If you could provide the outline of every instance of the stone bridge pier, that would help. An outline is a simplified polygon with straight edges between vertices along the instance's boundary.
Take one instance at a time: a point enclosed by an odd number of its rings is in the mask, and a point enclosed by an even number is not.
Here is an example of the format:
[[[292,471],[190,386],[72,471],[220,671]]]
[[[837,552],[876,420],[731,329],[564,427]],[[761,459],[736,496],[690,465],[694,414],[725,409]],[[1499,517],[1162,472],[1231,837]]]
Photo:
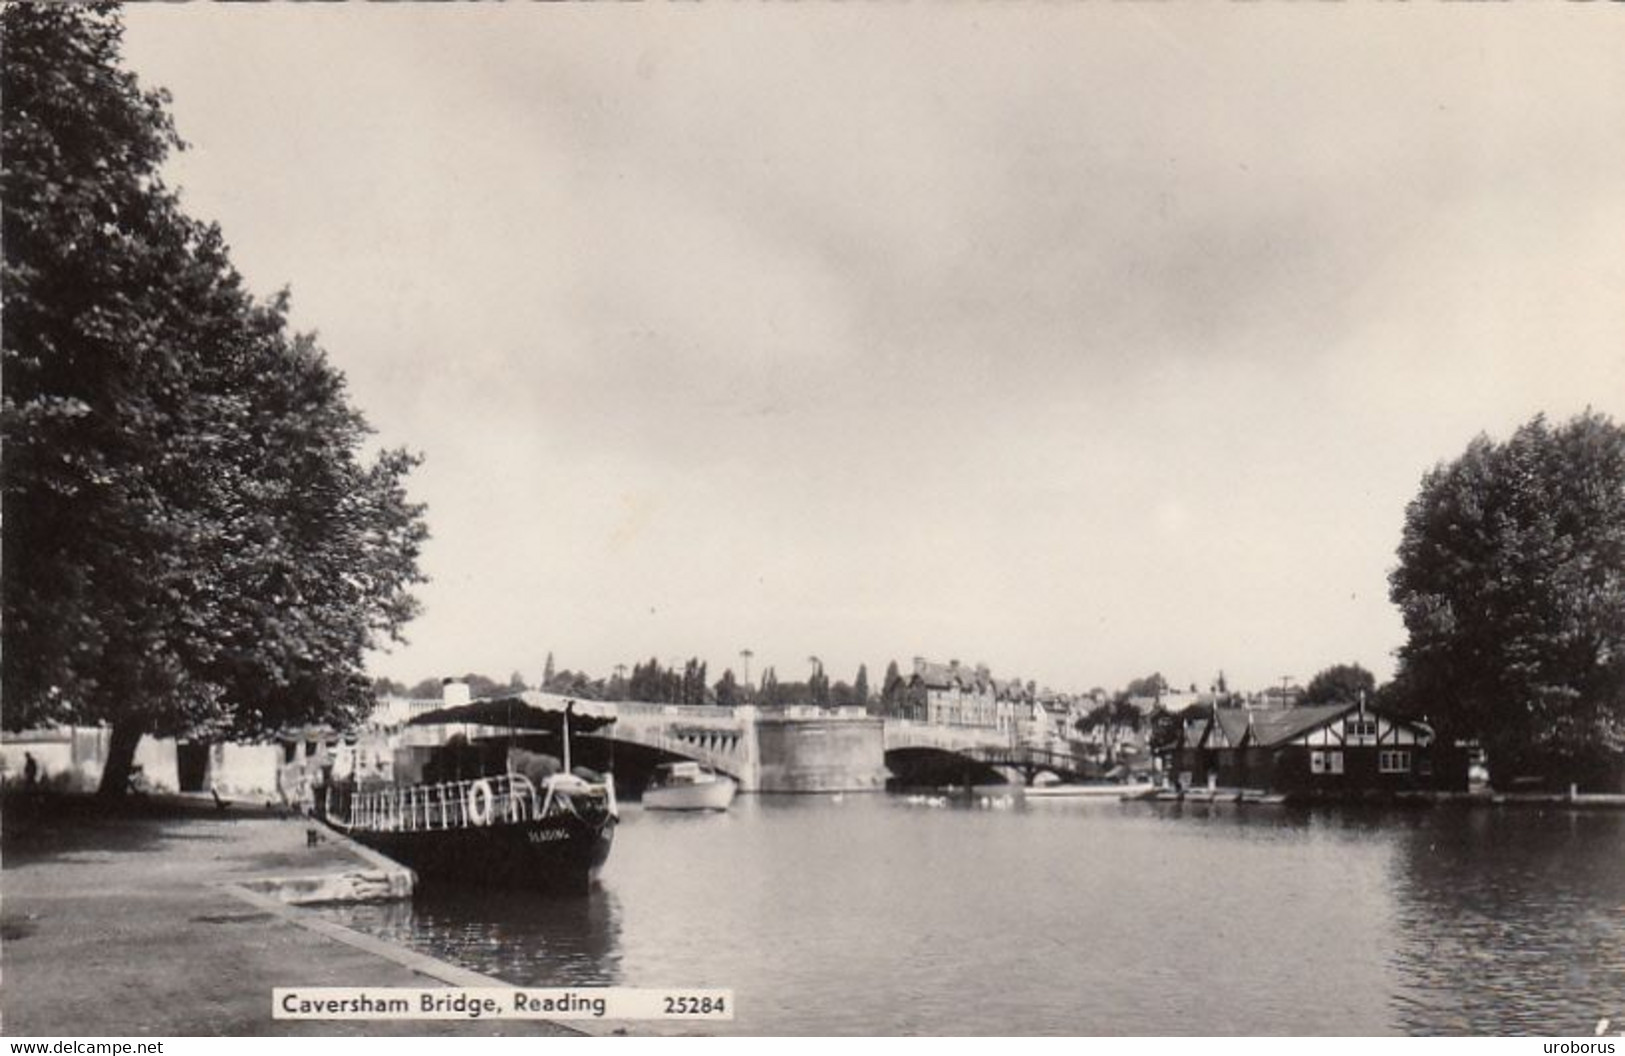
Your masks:
[[[883,790],[886,778],[881,719],[793,710],[766,714],[749,705],[735,708],[616,702],[617,722],[591,735],[637,744],[701,762],[735,778],[744,792],[822,792]]]

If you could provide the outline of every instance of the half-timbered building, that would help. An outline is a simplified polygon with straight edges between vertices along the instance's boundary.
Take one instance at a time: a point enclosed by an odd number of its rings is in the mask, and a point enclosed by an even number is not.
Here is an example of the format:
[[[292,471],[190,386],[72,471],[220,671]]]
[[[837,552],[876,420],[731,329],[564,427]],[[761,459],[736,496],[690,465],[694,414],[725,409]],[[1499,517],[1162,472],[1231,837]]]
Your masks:
[[[1169,771],[1185,789],[1207,786],[1289,793],[1355,793],[1421,790],[1467,790],[1467,762],[1463,752],[1436,743],[1434,732],[1426,723],[1398,716],[1361,704],[1325,704],[1272,709],[1214,708],[1207,716],[1190,718],[1182,725],[1178,740],[1165,751]]]

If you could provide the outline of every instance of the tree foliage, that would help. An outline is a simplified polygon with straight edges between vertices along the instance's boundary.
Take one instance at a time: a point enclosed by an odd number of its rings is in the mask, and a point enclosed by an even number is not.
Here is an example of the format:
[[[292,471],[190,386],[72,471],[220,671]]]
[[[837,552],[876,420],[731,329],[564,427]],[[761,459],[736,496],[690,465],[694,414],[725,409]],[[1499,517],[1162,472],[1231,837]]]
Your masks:
[[[1400,608],[1408,633],[1396,682],[1415,710],[1427,713],[1449,736],[1478,738],[1490,751],[1492,771],[1499,777],[1534,772],[1590,783],[1618,779],[1625,750],[1625,430],[1605,416],[1588,412],[1558,427],[1536,417],[1502,444],[1478,437],[1461,457],[1428,473],[1406,515],[1398,566],[1390,577],[1391,598]]]
[[[1109,734],[1122,730],[1139,730],[1147,717],[1128,698],[1119,696],[1116,700],[1099,704],[1074,722],[1074,728],[1081,732],[1088,732],[1095,729],[1105,729]],[[1153,710],[1162,706],[1156,705]]]
[[[410,698],[419,700],[438,699],[443,696],[443,679],[430,677],[422,680],[410,687],[403,695]]]
[[[1316,674],[1310,681],[1299,701],[1306,705],[1340,703],[1357,703],[1363,698],[1370,700],[1374,698],[1377,689],[1374,675],[1357,663],[1333,665]]]
[[[898,663],[893,660],[888,663],[883,679],[881,695],[882,707],[885,714],[896,715],[906,695],[907,682],[901,676]]]
[[[1121,698],[1151,698],[1158,701],[1169,692],[1170,686],[1160,672],[1132,680],[1118,695]]]
[[[1147,716],[1148,738],[1148,745],[1154,753],[1170,749],[1177,744],[1182,723],[1178,716],[1158,703]]]
[[[694,658],[687,661],[682,671],[663,668],[657,658],[651,658],[647,663],[635,665],[628,688],[628,694],[632,700],[643,702],[700,705],[710,703],[712,699],[706,685],[706,663]]]
[[[714,688],[716,702],[719,706],[728,707],[736,707],[745,702],[739,686],[731,669],[726,669]]]
[[[831,686],[821,661],[815,657],[811,657],[812,670],[805,688],[805,702],[821,707],[828,707],[831,702]]]
[[[4,290],[4,690],[8,725],[111,722],[115,732],[103,790],[119,791],[141,733],[261,735],[295,723],[353,720],[371,704],[362,662],[366,650],[396,638],[414,613],[423,509],[407,500],[403,482],[417,460],[401,450],[362,459],[367,423],[347,402],[344,381],[310,337],[288,332],[286,295],[262,304],[247,293],[217,229],[187,217],[159,172],[170,151],[180,147],[161,93],[146,91],[119,64],[122,26],[110,6],[15,4],[3,11]]]

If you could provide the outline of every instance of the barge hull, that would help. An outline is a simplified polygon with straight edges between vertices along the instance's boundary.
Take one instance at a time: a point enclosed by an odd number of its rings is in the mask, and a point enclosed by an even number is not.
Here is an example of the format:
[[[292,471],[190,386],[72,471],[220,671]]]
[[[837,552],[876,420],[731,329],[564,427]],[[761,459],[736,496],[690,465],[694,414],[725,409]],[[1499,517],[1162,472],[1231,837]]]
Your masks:
[[[349,831],[351,838],[414,870],[425,886],[446,882],[553,892],[583,892],[591,889],[610,851],[614,827],[613,819],[596,828],[575,818],[550,818],[527,822],[429,831]]]

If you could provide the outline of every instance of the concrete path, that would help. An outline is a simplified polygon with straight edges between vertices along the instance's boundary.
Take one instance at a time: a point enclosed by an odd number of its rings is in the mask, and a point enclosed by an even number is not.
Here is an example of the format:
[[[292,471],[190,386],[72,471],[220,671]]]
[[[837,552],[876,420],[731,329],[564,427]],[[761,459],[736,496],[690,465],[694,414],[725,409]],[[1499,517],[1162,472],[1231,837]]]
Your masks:
[[[233,887],[274,876],[305,876],[354,872],[359,861],[343,842],[329,839],[308,847],[306,822],[239,807],[220,813],[210,803],[150,802],[111,817],[84,799],[37,803],[7,797],[0,885],[0,1028],[10,1036],[571,1034],[567,1028],[539,1021],[404,1022],[285,1021],[272,1019],[272,987],[470,985],[483,977],[331,927],[309,928],[296,922],[302,912],[264,896],[244,898]]]

